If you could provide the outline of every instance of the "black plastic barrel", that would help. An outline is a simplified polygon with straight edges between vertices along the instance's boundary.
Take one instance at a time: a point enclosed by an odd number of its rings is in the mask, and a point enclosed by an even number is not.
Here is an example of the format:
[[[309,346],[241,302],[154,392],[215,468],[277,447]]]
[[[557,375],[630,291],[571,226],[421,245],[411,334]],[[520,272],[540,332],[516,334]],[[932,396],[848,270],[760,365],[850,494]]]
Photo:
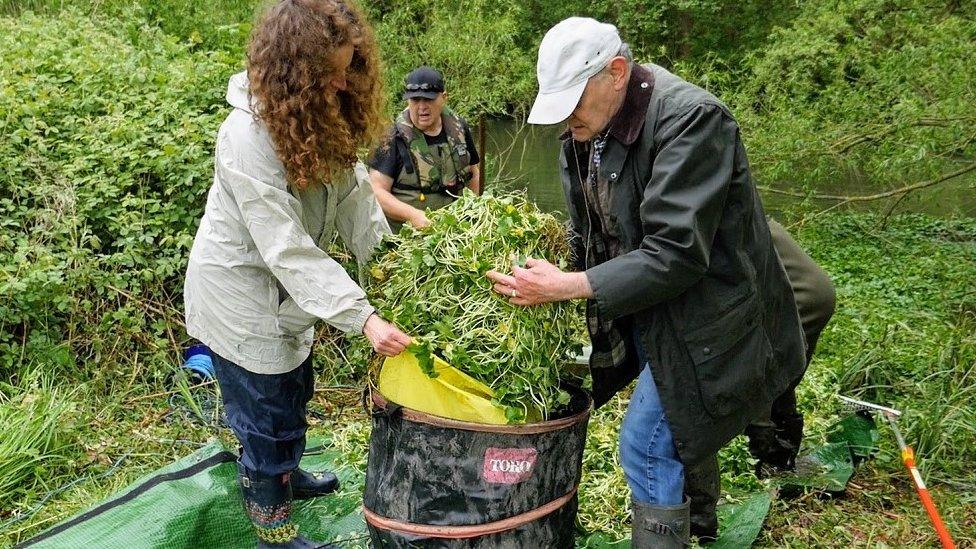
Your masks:
[[[491,549],[498,548],[572,548],[583,452],[592,399],[582,390],[570,388],[571,400],[564,417],[527,425],[490,425],[452,420],[408,409],[384,400],[377,392],[373,392],[373,415],[364,500],[364,510],[373,547],[382,548],[430,547]]]

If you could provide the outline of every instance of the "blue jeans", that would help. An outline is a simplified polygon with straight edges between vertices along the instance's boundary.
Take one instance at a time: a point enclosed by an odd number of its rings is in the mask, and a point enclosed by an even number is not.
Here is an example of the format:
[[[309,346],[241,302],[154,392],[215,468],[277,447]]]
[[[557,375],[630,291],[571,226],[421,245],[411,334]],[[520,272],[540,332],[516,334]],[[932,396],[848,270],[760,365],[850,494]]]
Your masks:
[[[659,505],[675,505],[683,503],[684,467],[678,455],[648,362],[639,375],[636,388],[629,403],[620,434],[620,455],[623,468],[634,499],[641,502]]]

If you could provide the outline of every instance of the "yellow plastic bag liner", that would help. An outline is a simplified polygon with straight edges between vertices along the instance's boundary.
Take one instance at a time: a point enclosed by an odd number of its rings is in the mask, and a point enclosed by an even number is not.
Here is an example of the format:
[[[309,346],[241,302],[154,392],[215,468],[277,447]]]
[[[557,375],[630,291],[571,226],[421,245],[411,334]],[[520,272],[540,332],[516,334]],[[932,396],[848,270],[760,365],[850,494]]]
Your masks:
[[[508,424],[504,408],[494,405],[491,401],[494,395],[490,388],[468,375],[454,368],[438,357],[434,356],[434,369],[437,375],[432,378],[426,375],[420,367],[418,359],[411,352],[405,351],[395,357],[385,358],[379,377],[379,391],[388,400],[408,408],[438,416],[463,421],[491,424]]]

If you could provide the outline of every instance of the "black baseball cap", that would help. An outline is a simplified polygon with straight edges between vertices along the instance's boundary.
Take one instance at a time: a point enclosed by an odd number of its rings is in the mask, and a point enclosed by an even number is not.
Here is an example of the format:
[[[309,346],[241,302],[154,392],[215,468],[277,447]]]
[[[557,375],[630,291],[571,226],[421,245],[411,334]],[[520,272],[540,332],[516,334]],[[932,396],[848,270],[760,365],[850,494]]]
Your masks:
[[[405,87],[402,99],[418,98],[435,99],[440,93],[444,92],[444,82],[442,74],[438,71],[429,67],[423,66],[415,69],[406,76],[405,81]]]

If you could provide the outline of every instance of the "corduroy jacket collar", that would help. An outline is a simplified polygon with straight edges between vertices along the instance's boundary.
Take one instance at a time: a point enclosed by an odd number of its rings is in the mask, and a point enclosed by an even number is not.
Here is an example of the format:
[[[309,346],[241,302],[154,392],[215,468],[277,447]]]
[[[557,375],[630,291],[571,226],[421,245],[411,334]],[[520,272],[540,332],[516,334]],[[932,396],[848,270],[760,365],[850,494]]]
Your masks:
[[[621,107],[610,123],[610,134],[623,145],[630,146],[638,137],[646,119],[646,114],[654,84],[654,76],[650,70],[634,62],[625,98]]]

